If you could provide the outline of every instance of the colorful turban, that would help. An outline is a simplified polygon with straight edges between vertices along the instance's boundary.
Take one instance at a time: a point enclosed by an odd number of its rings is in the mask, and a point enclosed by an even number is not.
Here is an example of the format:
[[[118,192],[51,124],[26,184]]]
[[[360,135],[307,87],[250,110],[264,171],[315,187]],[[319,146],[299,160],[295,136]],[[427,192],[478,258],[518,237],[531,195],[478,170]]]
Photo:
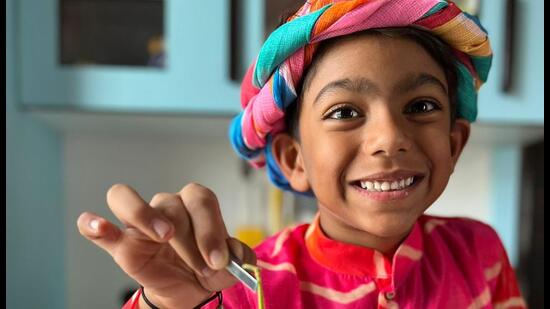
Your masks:
[[[243,110],[231,123],[229,135],[233,147],[239,155],[247,160],[255,167],[261,167],[267,164],[268,175],[274,184],[283,189],[292,190],[273,157],[271,151],[271,137],[285,130],[284,114],[288,106],[297,100],[296,88],[300,83],[304,71],[310,64],[320,41],[372,28],[403,27],[413,27],[427,31],[440,38],[450,46],[456,56],[457,76],[457,115],[471,122],[475,121],[477,114],[477,91],[487,79],[492,59],[492,53],[486,30],[480,25],[477,18],[461,11],[452,1],[436,0],[351,0],[347,1],[309,0],[297,12],[271,34],[263,45],[256,60],[249,68],[243,80],[241,88],[241,103]]]

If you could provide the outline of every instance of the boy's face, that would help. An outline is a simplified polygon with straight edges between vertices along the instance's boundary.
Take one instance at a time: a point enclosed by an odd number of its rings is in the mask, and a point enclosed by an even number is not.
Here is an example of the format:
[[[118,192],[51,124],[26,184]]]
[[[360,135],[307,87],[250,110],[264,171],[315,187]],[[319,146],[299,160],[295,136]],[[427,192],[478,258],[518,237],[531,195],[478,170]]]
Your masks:
[[[419,44],[409,40],[368,35],[344,39],[331,47],[320,61],[309,86],[304,93],[299,120],[300,142],[296,143],[298,168],[304,169],[290,177],[291,184],[301,177],[318,199],[323,229],[331,237],[353,243],[364,244],[365,240],[372,238],[392,240],[401,239],[406,235],[416,220],[442,193],[469,134],[469,124],[460,118],[451,129],[449,101],[446,78],[443,70]]]

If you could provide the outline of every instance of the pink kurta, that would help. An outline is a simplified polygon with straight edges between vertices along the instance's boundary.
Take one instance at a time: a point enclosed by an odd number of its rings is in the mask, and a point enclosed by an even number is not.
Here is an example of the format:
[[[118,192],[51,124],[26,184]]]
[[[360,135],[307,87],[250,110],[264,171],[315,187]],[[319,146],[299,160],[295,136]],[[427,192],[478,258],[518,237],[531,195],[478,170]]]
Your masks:
[[[462,218],[447,218],[424,215],[420,217],[407,237],[397,250],[391,260],[374,250],[329,239],[320,229],[318,215],[312,224],[305,224],[286,229],[266,240],[255,249],[262,276],[266,309],[317,308],[484,308],[525,308],[514,273],[501,242],[495,231],[488,225],[474,220]],[[256,295],[240,283],[223,291],[223,308],[256,308]],[[217,301],[213,301],[203,308],[215,309]],[[130,300],[124,308],[135,308]],[[136,304],[139,296],[137,292],[133,300]]]
[[[438,217],[423,215],[417,222],[409,235],[399,247],[391,260],[379,252],[368,248],[344,243],[327,238],[320,228],[317,216],[313,223],[286,229],[268,239],[256,248],[264,288],[266,309],[313,308],[525,308],[514,273],[501,242],[495,231],[486,224],[471,219]],[[256,295],[240,283],[223,291],[224,308],[256,308]]]

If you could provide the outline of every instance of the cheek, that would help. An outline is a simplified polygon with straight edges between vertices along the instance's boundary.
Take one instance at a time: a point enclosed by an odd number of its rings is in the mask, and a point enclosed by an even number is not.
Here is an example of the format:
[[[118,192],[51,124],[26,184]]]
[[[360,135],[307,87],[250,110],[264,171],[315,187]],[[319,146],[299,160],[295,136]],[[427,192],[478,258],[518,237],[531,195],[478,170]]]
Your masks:
[[[437,126],[423,128],[415,132],[415,141],[422,149],[425,154],[433,161],[445,161],[446,157],[450,160],[451,156],[451,146],[450,133],[449,129],[439,125]]]
[[[437,134],[433,134],[428,138],[424,139],[423,150],[429,161],[431,177],[430,181],[433,188],[440,188],[435,191],[441,191],[446,186],[453,168],[453,160],[451,156],[451,149],[449,136],[449,132],[440,132]]]
[[[339,186],[334,183],[342,181],[342,176],[350,162],[353,152],[353,145],[350,144],[349,139],[343,138],[337,135],[325,132],[323,133],[319,132],[319,134],[313,135],[307,138],[307,140],[303,140],[304,163],[310,184],[316,189],[327,190],[333,190]]]

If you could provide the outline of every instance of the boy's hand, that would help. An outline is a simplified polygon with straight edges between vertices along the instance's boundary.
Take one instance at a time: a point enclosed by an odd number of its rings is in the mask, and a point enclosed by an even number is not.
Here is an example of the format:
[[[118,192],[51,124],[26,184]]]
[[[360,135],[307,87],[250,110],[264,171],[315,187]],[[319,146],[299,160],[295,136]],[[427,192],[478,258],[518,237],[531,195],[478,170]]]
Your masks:
[[[90,212],[82,213],[78,219],[77,225],[82,235],[109,253],[122,270],[144,287],[148,299],[157,306],[163,308],[192,308],[216,291],[229,287],[238,281],[224,269],[229,261],[229,250],[245,263],[256,264],[256,256],[250,248],[236,239],[230,238],[224,224],[216,197],[212,191],[198,184],[189,184],[176,194],[164,193],[156,194],[148,205],[130,186],[118,184],[111,187],[107,194],[107,203],[114,214],[125,226],[122,230],[109,221]]]

